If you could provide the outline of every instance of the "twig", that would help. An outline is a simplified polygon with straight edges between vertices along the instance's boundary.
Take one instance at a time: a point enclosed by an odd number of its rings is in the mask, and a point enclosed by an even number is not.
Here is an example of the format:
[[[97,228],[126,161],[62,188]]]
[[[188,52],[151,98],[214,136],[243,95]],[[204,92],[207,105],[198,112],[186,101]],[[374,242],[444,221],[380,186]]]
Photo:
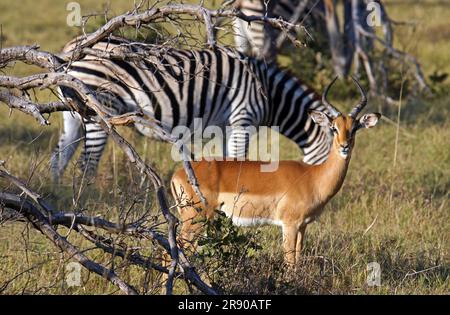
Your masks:
[[[0,100],[6,104],[11,108],[16,108],[31,115],[42,125],[47,125],[51,124],[42,116],[42,114],[36,105],[22,98],[14,96],[14,95],[6,91],[0,91]]]
[[[413,270],[413,272],[408,272],[405,276],[405,278],[409,276],[411,276],[423,273],[434,269],[442,267],[440,266],[442,265],[438,265],[436,266],[430,267],[423,270],[417,271]]]
[[[412,56],[407,53],[399,51],[374,34],[366,31],[358,24],[358,31],[365,36],[369,37],[374,39],[384,46],[387,52],[394,57],[401,60],[401,61],[405,62],[405,60],[414,65],[415,69],[415,75],[416,79],[423,90],[430,93],[430,90],[424,78],[423,72],[422,72],[420,63]]]
[[[307,1],[300,1],[292,15],[289,21],[290,23],[294,24],[298,22],[301,16],[307,7],[309,0],[305,0]],[[280,49],[285,40],[287,35],[291,30],[289,27],[285,32],[281,32],[278,36],[276,40],[276,45],[277,49]],[[308,14],[304,17],[300,23],[300,25],[302,25],[307,16],[311,13],[311,9]],[[310,37],[312,37],[311,36],[303,26],[302,26],[306,34]],[[319,2],[320,1],[316,1],[316,3],[313,7]]]
[[[33,200],[43,209],[49,214],[55,213],[54,212],[54,210],[45,202],[41,196],[33,191],[29,188],[27,186],[24,182],[12,175],[5,169],[4,170],[4,166],[0,164],[0,178],[4,178],[9,181],[17,187],[19,188],[28,196]]]

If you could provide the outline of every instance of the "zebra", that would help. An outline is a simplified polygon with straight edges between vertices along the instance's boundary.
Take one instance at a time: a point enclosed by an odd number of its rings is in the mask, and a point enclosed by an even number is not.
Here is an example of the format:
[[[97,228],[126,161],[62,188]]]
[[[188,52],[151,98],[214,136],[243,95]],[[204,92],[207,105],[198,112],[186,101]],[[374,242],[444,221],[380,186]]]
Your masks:
[[[326,111],[318,95],[288,71],[280,68],[274,63],[268,63],[256,58],[246,56],[232,49],[217,48],[212,50],[196,50],[168,49],[162,53],[148,52],[144,58],[138,61],[126,61],[122,59],[102,58],[89,55],[70,64],[65,70],[69,74],[79,79],[96,92],[98,99],[119,114],[139,110],[160,122],[162,128],[169,132],[176,126],[192,127],[195,118],[202,118],[204,129],[208,126],[233,127],[224,154],[228,157],[245,157],[249,139],[240,127],[257,126],[279,127],[279,131],[298,145],[304,153],[303,161],[310,164],[319,164],[325,161],[331,145],[331,136],[328,130],[313,123],[306,111],[312,109]],[[64,129],[51,159],[51,167],[53,179],[58,181],[81,140],[85,140],[81,155],[82,167],[91,173],[95,173],[101,156],[107,141],[107,135],[103,129],[92,120],[84,119],[77,113],[65,112],[63,116]],[[116,49],[125,49],[134,50],[145,44],[131,43],[125,39],[117,37],[109,37],[90,48],[112,53]],[[68,88],[60,88],[62,99],[77,100],[76,94]],[[146,136],[155,137],[149,129],[141,125],[135,125],[136,129]],[[70,51],[75,44],[70,42],[63,51]]]
[[[280,17],[287,21],[298,23],[300,20],[304,26],[311,27],[316,24],[320,17],[316,16],[319,10],[311,10],[315,7],[321,8],[323,5],[322,1],[300,0],[238,0],[233,5],[242,12],[247,15],[253,15],[273,17],[278,18]],[[236,47],[240,52],[270,61],[275,60],[277,54],[278,46],[277,40],[280,34],[280,31],[266,23],[260,22],[256,22],[248,23],[240,19],[233,19],[234,31],[234,39]]]

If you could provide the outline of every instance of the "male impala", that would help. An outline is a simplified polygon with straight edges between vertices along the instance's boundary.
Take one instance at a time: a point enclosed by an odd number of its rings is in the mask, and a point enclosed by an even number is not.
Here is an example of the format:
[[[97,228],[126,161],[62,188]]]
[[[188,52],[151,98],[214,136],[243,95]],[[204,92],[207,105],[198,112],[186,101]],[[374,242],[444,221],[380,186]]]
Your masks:
[[[221,209],[238,225],[273,224],[281,226],[283,231],[283,243],[286,263],[293,264],[298,260],[304,238],[306,226],[319,216],[328,202],[340,189],[346,175],[355,139],[356,131],[362,128],[370,128],[376,125],[381,115],[377,113],[365,114],[358,120],[357,116],[367,103],[365,94],[358,82],[353,79],[361,94],[361,100],[348,115],[343,115],[327,101],[327,94],[337,77],[325,89],[322,99],[331,116],[319,111],[309,111],[314,123],[329,127],[334,134],[332,147],[326,161],[320,165],[309,165],[299,161],[280,161],[278,169],[273,172],[260,172],[260,165],[264,162],[252,161],[201,161],[192,163],[202,193],[207,201],[207,206],[202,204],[191,187],[183,170],[178,170],[174,175],[171,183],[173,197],[177,200],[180,217],[183,223],[181,233],[184,240],[192,241],[201,226],[197,216],[211,218],[215,213],[214,209]],[[188,203],[182,204],[186,199]]]

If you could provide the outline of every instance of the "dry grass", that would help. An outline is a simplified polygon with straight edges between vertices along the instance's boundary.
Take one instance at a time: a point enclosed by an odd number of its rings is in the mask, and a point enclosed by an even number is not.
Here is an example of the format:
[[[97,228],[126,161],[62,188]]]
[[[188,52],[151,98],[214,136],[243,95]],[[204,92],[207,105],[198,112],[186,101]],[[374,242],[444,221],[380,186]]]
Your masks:
[[[397,160],[394,167],[396,126],[385,122],[370,131],[362,131],[358,137],[349,173],[342,189],[319,220],[308,228],[304,256],[295,273],[287,272],[281,263],[280,232],[276,228],[268,227],[258,229],[258,240],[263,249],[244,259],[222,263],[227,276],[220,282],[225,293],[298,294],[302,293],[387,294],[450,294],[449,241],[450,221],[448,200],[450,184],[450,139],[449,116],[450,102],[445,94],[440,97],[404,101],[400,123],[401,127],[397,148]],[[6,224],[0,228],[0,292],[9,293],[99,294],[116,293],[116,289],[100,278],[83,272],[83,287],[69,288],[65,286],[63,268],[70,259],[51,246],[41,235],[23,224]],[[62,186],[58,188],[49,185],[48,159],[58,136],[61,122],[58,114],[51,117],[52,127],[42,129],[30,118],[16,112],[9,117],[5,106],[0,106],[0,157],[14,174],[29,180],[31,186],[52,200],[58,196],[59,207],[70,208],[72,204],[72,175],[77,172],[75,162],[70,166]],[[41,1],[38,6],[32,1],[2,1],[0,3],[0,21],[7,39],[4,46],[39,42],[44,49],[56,51],[78,31],[65,25],[65,6],[59,1]],[[437,69],[450,73],[449,34],[440,29],[447,24],[449,16],[444,4],[417,3],[412,6],[387,2],[390,15],[397,20],[417,21],[417,27],[414,33],[399,26],[397,40],[398,47],[405,47],[419,58],[427,75]],[[78,208],[83,207],[115,219],[130,200],[129,196],[136,194],[151,203],[154,196],[138,189],[139,177],[132,169],[119,149],[109,143],[96,182],[86,188]],[[145,158],[157,166],[168,180],[176,165],[171,159],[169,145],[145,139],[132,130],[122,130]],[[125,278],[140,286],[144,276],[141,271],[116,259],[115,266]],[[381,287],[367,287],[367,264],[374,261],[381,265]],[[292,143],[282,140],[281,159],[298,159],[301,155]],[[91,1],[80,1],[83,11],[101,10],[102,3]],[[114,1],[111,5],[114,11],[121,12],[129,8],[129,3]],[[109,258],[96,250],[89,250],[88,254],[109,264]],[[387,109],[384,114],[396,120],[396,109]],[[152,293],[159,292],[157,275],[150,275],[155,283]],[[88,245],[71,233],[70,240],[77,244]],[[177,292],[184,293],[186,287],[179,281]],[[26,67],[20,66],[16,72],[24,75]],[[341,105],[348,106],[346,100],[341,100]],[[256,233],[253,228],[246,233]],[[43,99],[50,95],[40,94]]]

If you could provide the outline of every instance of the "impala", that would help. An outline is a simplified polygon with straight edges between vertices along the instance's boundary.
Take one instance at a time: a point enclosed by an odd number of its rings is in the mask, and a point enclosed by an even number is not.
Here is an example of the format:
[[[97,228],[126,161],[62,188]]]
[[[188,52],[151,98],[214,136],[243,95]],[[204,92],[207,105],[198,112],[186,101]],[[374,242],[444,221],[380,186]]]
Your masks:
[[[307,225],[315,220],[322,212],[325,206],[340,189],[344,181],[355,142],[356,132],[362,128],[370,128],[376,125],[381,115],[378,113],[364,114],[358,120],[357,116],[367,103],[367,99],[363,90],[357,80],[353,79],[361,95],[361,100],[348,115],[344,115],[327,101],[327,93],[336,80],[337,76],[326,88],[321,99],[330,115],[317,111],[310,111],[309,114],[315,123],[329,128],[333,134],[333,143],[326,161],[319,165],[309,165],[299,161],[280,161],[278,169],[273,172],[260,172],[261,161],[201,161],[192,163],[202,193],[207,201],[206,205],[201,203],[192,188],[183,170],[176,171],[171,182],[172,193],[176,201],[182,225],[181,238],[191,243],[202,226],[199,216],[209,219],[216,213],[214,209],[221,209],[237,225],[275,224],[282,227],[285,261],[289,264],[294,264],[300,255]]]

